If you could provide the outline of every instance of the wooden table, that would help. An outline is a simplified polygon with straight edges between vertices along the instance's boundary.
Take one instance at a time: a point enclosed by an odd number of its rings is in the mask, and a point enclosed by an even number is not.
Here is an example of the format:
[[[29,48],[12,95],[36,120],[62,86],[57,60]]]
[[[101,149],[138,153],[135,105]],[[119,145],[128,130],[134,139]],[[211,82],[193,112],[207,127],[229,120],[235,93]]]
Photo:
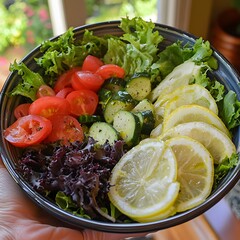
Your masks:
[[[237,219],[232,212],[226,201],[223,199],[217,204],[212,208],[202,215],[190,221],[180,225],[164,230],[157,232],[154,236],[154,240],[235,240],[240,239],[240,220]]]

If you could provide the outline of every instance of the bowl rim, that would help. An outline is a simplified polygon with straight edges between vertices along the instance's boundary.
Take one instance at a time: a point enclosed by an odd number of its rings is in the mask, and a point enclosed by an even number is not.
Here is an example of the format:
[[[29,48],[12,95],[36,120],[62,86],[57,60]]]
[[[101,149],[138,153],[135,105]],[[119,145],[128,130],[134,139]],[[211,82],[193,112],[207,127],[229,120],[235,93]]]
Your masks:
[[[76,216],[61,209],[55,204],[33,190],[29,184],[24,180],[22,176],[17,173],[13,162],[8,156],[6,145],[2,136],[0,140],[1,154],[3,162],[11,176],[15,181],[32,200],[39,206],[61,221],[79,229],[86,228],[102,231],[116,233],[133,233],[154,231],[171,227],[188,221],[200,215],[209,209],[225,196],[237,182],[240,177],[240,162],[234,171],[229,173],[228,175],[231,179],[228,185],[224,184],[227,180],[223,182],[223,183],[217,191],[213,191],[206,201],[197,207],[175,215],[165,219],[154,222],[144,223],[116,223],[102,222],[79,217]],[[117,28],[121,21],[119,20],[101,22],[93,24],[88,24],[74,28],[74,33],[80,34],[87,29],[94,32],[102,28]],[[181,36],[189,41],[193,42],[198,38],[192,34],[170,26],[158,23],[155,23],[155,29],[159,31],[165,31],[172,34]],[[231,71],[236,81],[233,85],[239,84],[239,77],[236,70],[228,61],[224,56],[211,46],[214,52],[213,55],[219,59],[225,64],[227,69]],[[5,94],[15,73],[11,72],[7,78],[3,86],[0,97],[0,109],[3,108]],[[40,48],[40,44],[27,54],[20,62],[29,63],[38,52]],[[56,40],[60,35],[50,38],[50,42]],[[240,97],[240,87],[237,92]],[[240,145],[237,150],[239,152]]]

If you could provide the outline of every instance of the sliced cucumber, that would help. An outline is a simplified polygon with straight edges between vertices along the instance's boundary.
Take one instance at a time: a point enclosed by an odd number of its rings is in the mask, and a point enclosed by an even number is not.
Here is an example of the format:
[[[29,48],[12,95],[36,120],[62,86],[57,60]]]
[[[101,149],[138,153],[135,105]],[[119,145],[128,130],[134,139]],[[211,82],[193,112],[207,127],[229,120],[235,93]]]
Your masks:
[[[126,86],[126,90],[132,97],[134,99],[138,101],[140,101],[144,99],[150,94],[151,90],[151,79],[147,77],[143,76],[138,76],[140,77],[137,77],[130,79]]]
[[[154,106],[151,102],[151,101],[147,99],[144,99],[138,103],[133,109],[132,112],[141,112],[149,110],[153,112],[154,115]]]
[[[103,114],[106,122],[108,123],[112,123],[113,121],[114,116],[118,111],[123,110],[131,111],[135,105],[135,103],[131,96],[126,92],[122,91],[118,91],[120,92],[116,92],[108,102],[105,108],[104,109]]]
[[[106,80],[105,81],[103,87],[104,88],[111,91],[112,92],[116,92],[125,90],[124,89],[126,84],[125,80],[120,78],[119,78],[114,77],[110,78]]]
[[[122,111],[119,111],[115,114],[113,122],[113,127],[118,131],[121,138],[130,146],[134,146],[139,143],[141,132],[141,124],[139,118],[132,113],[131,112],[120,110]]]
[[[103,88],[102,87],[98,93],[99,101],[99,102],[102,106],[103,110],[104,109],[108,102],[111,98],[113,94],[112,93],[111,91]]]
[[[92,123],[97,122],[103,120],[102,117],[103,116],[95,115],[82,115],[78,117],[78,121],[81,123]]]
[[[141,133],[146,135],[150,135],[151,131],[154,129],[155,123],[155,119],[152,111],[148,110],[140,112],[136,112],[135,115],[139,118],[141,125]]]
[[[92,124],[93,125],[89,128],[89,132],[88,135],[94,139],[101,145],[103,145],[108,139],[109,144],[114,144],[114,142],[118,140],[118,134],[116,130],[114,129],[112,125],[105,122],[96,122]]]

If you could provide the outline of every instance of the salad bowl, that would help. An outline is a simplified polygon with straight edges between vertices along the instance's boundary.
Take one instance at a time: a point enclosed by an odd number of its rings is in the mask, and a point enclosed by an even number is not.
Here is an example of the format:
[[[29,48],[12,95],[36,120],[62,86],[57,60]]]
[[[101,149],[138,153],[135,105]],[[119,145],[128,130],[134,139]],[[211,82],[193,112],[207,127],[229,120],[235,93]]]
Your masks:
[[[86,218],[79,217],[60,208],[57,205],[34,190],[18,171],[17,161],[19,154],[19,150],[7,142],[1,134],[1,157],[9,173],[20,187],[33,202],[46,211],[55,217],[61,222],[66,223],[75,228],[83,229],[87,228],[102,231],[117,233],[126,233],[149,232],[172,227],[190,220],[200,215],[209,209],[222,199],[234,186],[240,178],[240,163],[235,167],[231,169],[218,186],[202,204],[194,208],[167,218],[157,221],[145,223],[115,223],[91,220]],[[18,96],[9,97],[8,95],[16,85],[19,77],[16,72],[11,72],[4,85],[1,94],[0,105],[1,119],[0,128],[1,133],[14,121],[13,109],[22,102],[22,97]],[[227,90],[232,90],[237,94],[238,100],[240,97],[239,76],[234,68],[218,51],[213,48],[213,55],[218,63],[218,68],[210,74],[225,86]],[[177,41],[181,41],[185,44],[193,45],[196,41],[196,37],[190,34],[175,28],[156,23],[155,28],[164,38],[159,47],[163,48]],[[83,35],[85,30],[93,31],[95,35],[102,36],[109,34],[117,36],[121,36],[123,32],[119,27],[120,21],[111,21],[78,27],[74,29],[75,37],[79,40]],[[39,67],[34,60],[41,56],[40,46],[38,46],[21,60],[32,70],[37,72]],[[240,147],[240,129],[238,126],[234,131],[233,136],[233,141],[239,153]],[[50,40],[52,41],[57,40],[58,36]]]

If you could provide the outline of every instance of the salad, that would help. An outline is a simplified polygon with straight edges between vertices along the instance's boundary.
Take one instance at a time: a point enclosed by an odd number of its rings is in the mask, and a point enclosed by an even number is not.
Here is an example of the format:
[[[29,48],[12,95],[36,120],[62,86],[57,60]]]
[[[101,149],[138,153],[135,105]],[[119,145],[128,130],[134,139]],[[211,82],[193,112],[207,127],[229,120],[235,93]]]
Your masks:
[[[9,96],[19,95],[23,96],[24,102],[15,108],[14,113],[17,120],[3,132],[5,139],[15,146],[23,149],[19,162],[19,170],[27,181],[40,193],[55,202],[58,206],[79,216],[97,220],[117,222],[128,222],[133,220],[119,211],[109,199],[108,194],[111,187],[109,180],[113,169],[123,156],[143,140],[151,137],[161,121],[156,115],[154,105],[161,94],[162,87],[167,82],[165,90],[172,91],[168,78],[174,79],[175,84],[199,85],[208,91],[219,109],[219,116],[224,123],[230,133],[240,124],[240,103],[233,91],[226,92],[224,85],[216,80],[209,77],[209,73],[217,68],[217,61],[213,57],[209,42],[205,41],[201,38],[197,39],[193,46],[178,41],[160,50],[159,45],[165,39],[155,29],[155,24],[136,17],[132,19],[123,18],[119,27],[123,30],[123,35],[119,37],[108,35],[101,37],[95,36],[93,32],[86,30],[81,40],[75,40],[74,31],[71,27],[67,32],[54,41],[45,41],[41,46],[42,56],[35,59],[40,71],[34,72],[23,63],[14,62],[10,67],[10,71],[17,71],[19,75],[19,82]],[[213,189],[215,188],[230,169],[237,165],[238,156],[235,151],[231,156],[224,159],[219,163],[215,165]]]

